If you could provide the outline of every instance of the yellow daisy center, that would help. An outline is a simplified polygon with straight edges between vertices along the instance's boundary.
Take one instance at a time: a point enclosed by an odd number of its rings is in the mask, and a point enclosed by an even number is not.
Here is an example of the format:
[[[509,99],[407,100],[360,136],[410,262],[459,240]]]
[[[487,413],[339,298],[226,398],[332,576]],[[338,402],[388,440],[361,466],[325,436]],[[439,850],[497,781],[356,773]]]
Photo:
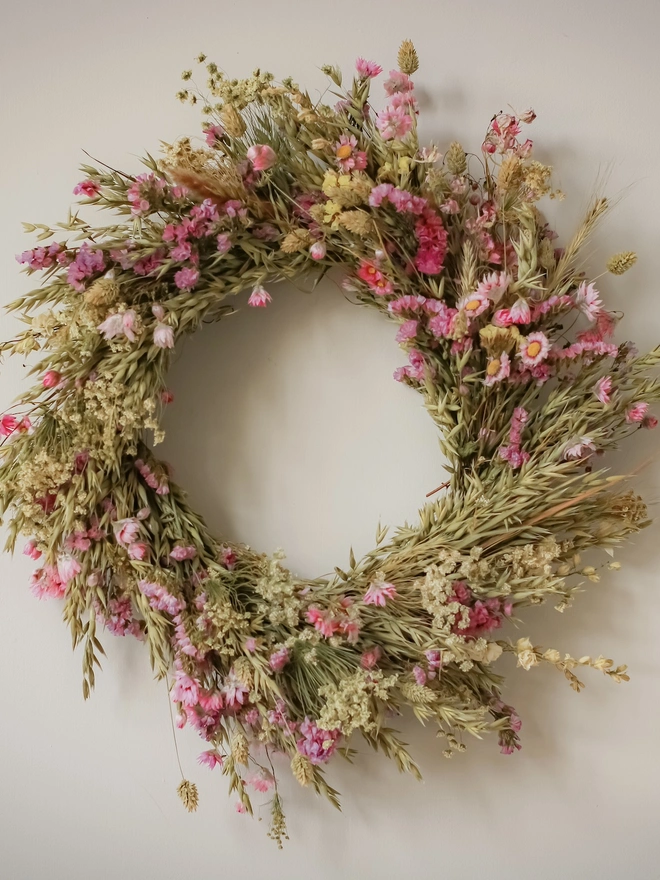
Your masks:
[[[351,156],[352,151],[352,147],[347,144],[341,146],[337,149],[336,154],[339,159],[345,159]]]
[[[477,299],[473,299],[468,302],[465,307],[465,311],[475,311],[479,308],[481,304],[481,300]]]
[[[490,361],[486,368],[486,372],[488,376],[493,376],[497,374],[501,366],[501,361],[497,358],[491,361]]]
[[[528,356],[532,358],[536,357],[540,353],[542,348],[541,343],[537,341],[532,341],[528,346],[526,352]]]

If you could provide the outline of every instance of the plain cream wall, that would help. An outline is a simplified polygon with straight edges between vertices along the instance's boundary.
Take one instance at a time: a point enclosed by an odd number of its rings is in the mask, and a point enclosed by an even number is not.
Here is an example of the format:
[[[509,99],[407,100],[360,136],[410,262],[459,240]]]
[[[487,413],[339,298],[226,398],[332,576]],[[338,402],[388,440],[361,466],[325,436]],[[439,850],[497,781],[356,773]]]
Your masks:
[[[174,794],[178,780],[164,684],[153,684],[144,647],[107,636],[108,659],[92,700],[82,703],[79,656],[72,655],[57,603],[37,603],[26,586],[31,564],[21,556],[1,558],[0,605],[0,878],[11,880],[255,877],[368,880],[418,877],[566,880],[650,880],[660,877],[658,729],[660,725],[658,527],[644,533],[622,553],[623,571],[606,577],[561,618],[550,607],[528,614],[528,631],[538,643],[577,653],[603,653],[631,666],[632,682],[619,688],[591,674],[580,697],[553,671],[513,672],[505,695],[523,717],[523,751],[510,759],[500,755],[493,738],[448,763],[431,733],[406,723],[405,732],[426,773],[423,785],[401,776],[384,760],[365,753],[353,769],[335,763],[330,778],[344,794],[344,815],[284,781],[291,841],[281,854],[265,836],[265,825],[235,814],[223,778],[195,766],[200,743],[192,732],[179,735],[184,771],[200,786],[201,806],[194,817],[185,813]],[[608,172],[607,192],[626,196],[595,240],[589,266],[596,275],[612,250],[635,248],[641,261],[625,278],[602,282],[610,305],[627,312],[620,333],[647,348],[660,339],[656,264],[660,231],[658,4],[652,0],[557,0],[552,4],[515,0],[332,2],[305,0],[230,2],[26,0],[3,4],[0,41],[2,138],[0,235],[1,301],[7,302],[29,287],[12,258],[27,245],[19,220],[57,221],[67,210],[83,148],[109,164],[135,171],[139,152],[197,128],[199,116],[174,100],[179,73],[201,49],[238,76],[259,65],[281,76],[290,73],[313,92],[325,86],[318,66],[329,61],[350,69],[357,54],[394,67],[398,41],[410,35],[421,55],[422,131],[443,146],[456,137],[476,149],[491,114],[508,106],[538,110],[533,132],[540,158],[554,165],[567,196],[556,223],[568,234],[598,177]],[[413,516],[425,493],[443,480],[434,431],[415,394],[391,381],[391,372],[401,361],[392,326],[351,305],[329,281],[311,296],[279,285],[270,310],[242,312],[223,325],[208,328],[184,347],[171,377],[175,392],[166,451],[194,502],[220,531],[268,551],[282,544],[293,568],[312,576],[345,561],[351,541],[358,552],[369,548],[378,519],[395,524]],[[24,367],[12,361],[1,368],[0,403],[4,408],[20,389]],[[652,451],[658,438],[648,433],[617,462],[630,467]],[[648,500],[657,500],[660,471],[656,465],[641,479]],[[3,338],[14,325],[2,316]]]

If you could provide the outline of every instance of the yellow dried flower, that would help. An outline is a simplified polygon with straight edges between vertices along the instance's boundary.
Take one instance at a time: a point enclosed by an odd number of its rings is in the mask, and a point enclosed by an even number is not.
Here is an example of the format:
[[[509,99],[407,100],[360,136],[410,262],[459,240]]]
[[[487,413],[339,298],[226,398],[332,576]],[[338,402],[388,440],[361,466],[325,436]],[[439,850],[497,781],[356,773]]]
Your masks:
[[[184,806],[188,812],[194,812],[197,810],[199,798],[198,797],[198,790],[195,784],[189,781],[184,779],[178,787],[177,792]]]
[[[232,104],[226,103],[223,107],[220,115],[225,129],[230,136],[235,138],[242,137],[246,130],[246,125],[241,115],[238,111]]]
[[[397,61],[399,69],[403,74],[412,75],[419,69],[419,59],[414,45],[411,40],[407,39],[402,42],[398,51]]]
[[[301,786],[308,786],[313,780],[314,776],[313,767],[308,758],[300,754],[296,754],[291,761],[291,770],[294,777]]]
[[[452,142],[447,150],[445,154],[445,163],[449,171],[453,174],[458,176],[464,174],[467,169],[467,160],[465,152],[461,145],[457,142]]]
[[[618,275],[622,275],[632,267],[636,263],[638,258],[636,252],[622,252],[614,255],[608,260],[606,265],[607,269],[611,274]]]
[[[517,327],[514,325],[510,327],[498,327],[492,324],[488,324],[479,331],[480,340],[482,346],[490,357],[498,357],[504,352],[508,352],[518,344],[520,337],[520,333]]]

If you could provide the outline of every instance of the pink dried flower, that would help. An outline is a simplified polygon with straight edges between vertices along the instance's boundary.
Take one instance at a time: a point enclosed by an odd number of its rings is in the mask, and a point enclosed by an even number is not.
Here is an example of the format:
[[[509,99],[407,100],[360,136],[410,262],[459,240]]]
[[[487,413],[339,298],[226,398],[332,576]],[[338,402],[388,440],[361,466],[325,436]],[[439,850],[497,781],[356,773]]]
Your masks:
[[[337,741],[341,735],[339,730],[328,731],[317,727],[315,722],[306,717],[299,727],[302,738],[297,741],[297,748],[299,753],[307,757],[314,766],[327,762],[335,752]]]
[[[577,308],[591,321],[595,321],[599,314],[602,308],[602,303],[598,292],[593,283],[588,284],[582,281],[574,295],[574,301]]]
[[[266,307],[273,299],[263,286],[260,285],[255,287],[248,300],[248,305],[254,307]]]
[[[174,280],[176,287],[182,290],[189,290],[195,287],[199,279],[199,270],[195,266],[191,267],[183,267],[175,273]]]
[[[100,190],[100,185],[92,180],[88,179],[78,183],[73,190],[73,195],[82,195],[88,198],[92,198],[97,195]]]
[[[134,327],[137,317],[136,312],[132,309],[125,310],[127,311],[112,314],[96,328],[104,335],[106,340],[110,340],[118,336],[125,336],[130,342],[134,342],[136,338],[134,331]]]
[[[169,555],[171,559],[179,562],[194,559],[197,555],[197,549],[193,546],[182,546],[180,545],[173,548]]]
[[[415,86],[408,75],[397,70],[391,70],[389,73],[389,79],[385,81],[384,86],[386,93],[390,96],[404,93],[412,91]]]
[[[550,345],[549,341],[543,332],[538,331],[530,334],[522,339],[518,353],[523,363],[527,366],[536,366],[546,359],[550,350]]]
[[[215,124],[205,129],[205,138],[206,144],[210,147],[215,147],[224,134],[224,130],[221,125]]]
[[[315,606],[310,606],[306,613],[306,619],[308,623],[312,624],[317,631],[325,638],[329,639],[339,630],[339,623],[335,618],[332,613],[328,610],[323,611]]]
[[[289,661],[290,657],[288,648],[286,646],[282,646],[271,654],[269,658],[269,667],[275,672],[280,672]]]
[[[426,684],[427,679],[427,675],[424,669],[416,664],[413,669],[413,675],[418,686],[422,686]]]
[[[116,520],[113,524],[113,528],[116,540],[122,545],[126,546],[134,542],[137,538],[140,532],[140,522],[135,518],[129,518],[121,520]]]
[[[599,401],[604,404],[608,404],[610,401],[610,396],[612,388],[612,379],[609,375],[603,377],[596,382],[593,389],[593,392]]]
[[[63,598],[66,591],[66,583],[61,579],[56,566],[48,565],[33,572],[30,578],[30,586],[31,590],[35,596],[40,599],[47,598]]]
[[[32,538],[25,545],[23,550],[23,554],[34,560],[38,559],[42,556],[42,552],[37,548],[36,543]]]
[[[570,441],[564,452],[563,456],[565,460],[578,460],[583,458],[595,451],[595,446],[589,437],[581,437]]]
[[[81,572],[82,568],[80,562],[69,554],[66,554],[59,557],[57,563],[57,570],[60,580],[65,584],[74,579]]]
[[[246,783],[256,791],[264,793],[270,790],[274,784],[274,778],[268,771],[261,769],[256,773],[247,778]]]
[[[185,706],[194,707],[198,702],[200,690],[199,683],[180,670],[175,671],[175,679],[170,692],[172,702],[182,703]]]
[[[504,352],[498,357],[490,359],[486,368],[486,375],[484,380],[484,384],[489,387],[498,383],[509,377],[510,373],[510,359],[508,353]]]
[[[222,254],[227,253],[231,249],[232,245],[232,241],[230,236],[226,233],[220,233],[216,238],[218,252]]]
[[[213,749],[201,753],[197,759],[200,765],[208,767],[209,769],[213,769],[217,766],[222,767],[224,758],[217,750]]]
[[[413,122],[411,116],[407,113],[403,107],[392,107],[391,105],[379,113],[376,118],[376,125],[384,140],[391,140],[395,138],[399,139],[404,137],[411,130]]]
[[[405,342],[416,337],[419,327],[419,321],[415,319],[411,319],[404,322],[400,327],[396,335],[396,341],[400,343]]]
[[[380,580],[374,580],[370,585],[364,595],[363,600],[364,604],[384,607],[389,599],[395,598],[398,594],[394,585]]]
[[[48,389],[56,387],[60,383],[62,378],[61,373],[55,370],[48,370],[43,376],[42,380],[42,384],[44,388]]]
[[[380,647],[375,646],[363,652],[360,660],[360,664],[363,669],[371,669],[375,667],[380,659],[382,653]]]
[[[325,258],[327,251],[327,245],[323,242],[317,241],[312,244],[309,251],[311,256],[313,260],[319,261]]]
[[[645,402],[637,402],[630,407],[626,412],[625,419],[629,424],[643,422],[649,408],[649,404]]]
[[[256,144],[247,149],[247,158],[252,164],[255,171],[263,171],[272,167],[277,161],[277,154],[270,146],[261,144]]]
[[[149,553],[149,548],[147,544],[143,542],[136,542],[128,545],[128,554],[130,558],[140,562],[146,559]]]
[[[174,331],[172,327],[163,323],[158,322],[155,327],[153,333],[153,341],[155,346],[161,348],[174,348]]]
[[[379,75],[382,71],[382,67],[374,62],[366,60],[359,56],[356,62],[356,69],[359,76],[363,78],[373,78]]]
[[[465,295],[458,300],[457,305],[458,309],[463,311],[470,318],[477,317],[489,308],[490,302],[488,295],[477,290],[475,293]]]

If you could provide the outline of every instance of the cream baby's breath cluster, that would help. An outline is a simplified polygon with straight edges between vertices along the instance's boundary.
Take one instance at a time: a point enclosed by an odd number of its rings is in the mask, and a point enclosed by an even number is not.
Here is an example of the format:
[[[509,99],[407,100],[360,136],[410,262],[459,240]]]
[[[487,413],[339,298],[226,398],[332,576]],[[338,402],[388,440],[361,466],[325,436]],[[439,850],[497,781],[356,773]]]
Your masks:
[[[520,748],[521,717],[504,700],[504,683],[495,663],[508,652],[523,670],[552,664],[579,690],[578,667],[588,665],[616,681],[627,680],[626,669],[603,657],[574,657],[504,633],[527,607],[549,601],[563,612],[582,586],[598,580],[603,566],[583,554],[595,548],[610,554],[648,521],[644,501],[604,466],[602,456],[639,430],[656,427],[658,350],[642,355],[613,339],[618,318],[583,271],[583,247],[609,206],[596,197],[577,233],[562,246],[539,210],[540,199],[561,197],[526,133],[534,111],[495,114],[474,154],[458,143],[420,146],[414,74],[420,64],[413,44],[405,40],[389,76],[375,63],[359,58],[350,84],[329,65],[330,89],[317,101],[291,80],[257,70],[245,80],[231,79],[200,55],[205,88],[186,70],[180,99],[202,106],[202,136],[171,143],[136,176],[89,166],[75,189],[81,206],[58,226],[28,225],[39,241],[18,258],[43,284],[9,306],[25,326],[1,351],[30,361],[35,382],[1,419],[0,496],[12,550],[19,539],[38,565],[30,581],[36,596],[59,599],[75,645],[82,646],[85,697],[92,688],[104,633],[144,640],[156,675],[167,679],[178,727],[192,727],[206,743],[199,762],[225,775],[239,811],[251,814],[254,797],[271,797],[271,837],[281,844],[287,833],[277,775],[288,767],[297,781],[338,803],[324,773],[333,756],[352,758],[356,733],[406,771],[420,774],[391,721],[406,710],[437,728],[447,757],[465,750],[465,736],[494,732],[505,755]],[[380,312],[393,323],[405,359],[394,378],[419,394],[438,431],[450,476],[422,505],[418,521],[393,531],[378,527],[374,549],[358,560],[352,552],[331,577],[308,580],[288,572],[281,552],[268,557],[212,534],[157,455],[163,409],[173,404],[166,377],[173,350],[204,321],[222,319],[247,287],[250,308],[268,307],[271,281],[304,277],[314,282],[337,265],[343,270],[343,290],[360,305]],[[610,257],[605,268],[614,277],[632,268],[637,255],[627,250]],[[198,787],[184,779],[178,792],[188,811],[198,809]],[[371,95],[382,79],[385,99]]]

